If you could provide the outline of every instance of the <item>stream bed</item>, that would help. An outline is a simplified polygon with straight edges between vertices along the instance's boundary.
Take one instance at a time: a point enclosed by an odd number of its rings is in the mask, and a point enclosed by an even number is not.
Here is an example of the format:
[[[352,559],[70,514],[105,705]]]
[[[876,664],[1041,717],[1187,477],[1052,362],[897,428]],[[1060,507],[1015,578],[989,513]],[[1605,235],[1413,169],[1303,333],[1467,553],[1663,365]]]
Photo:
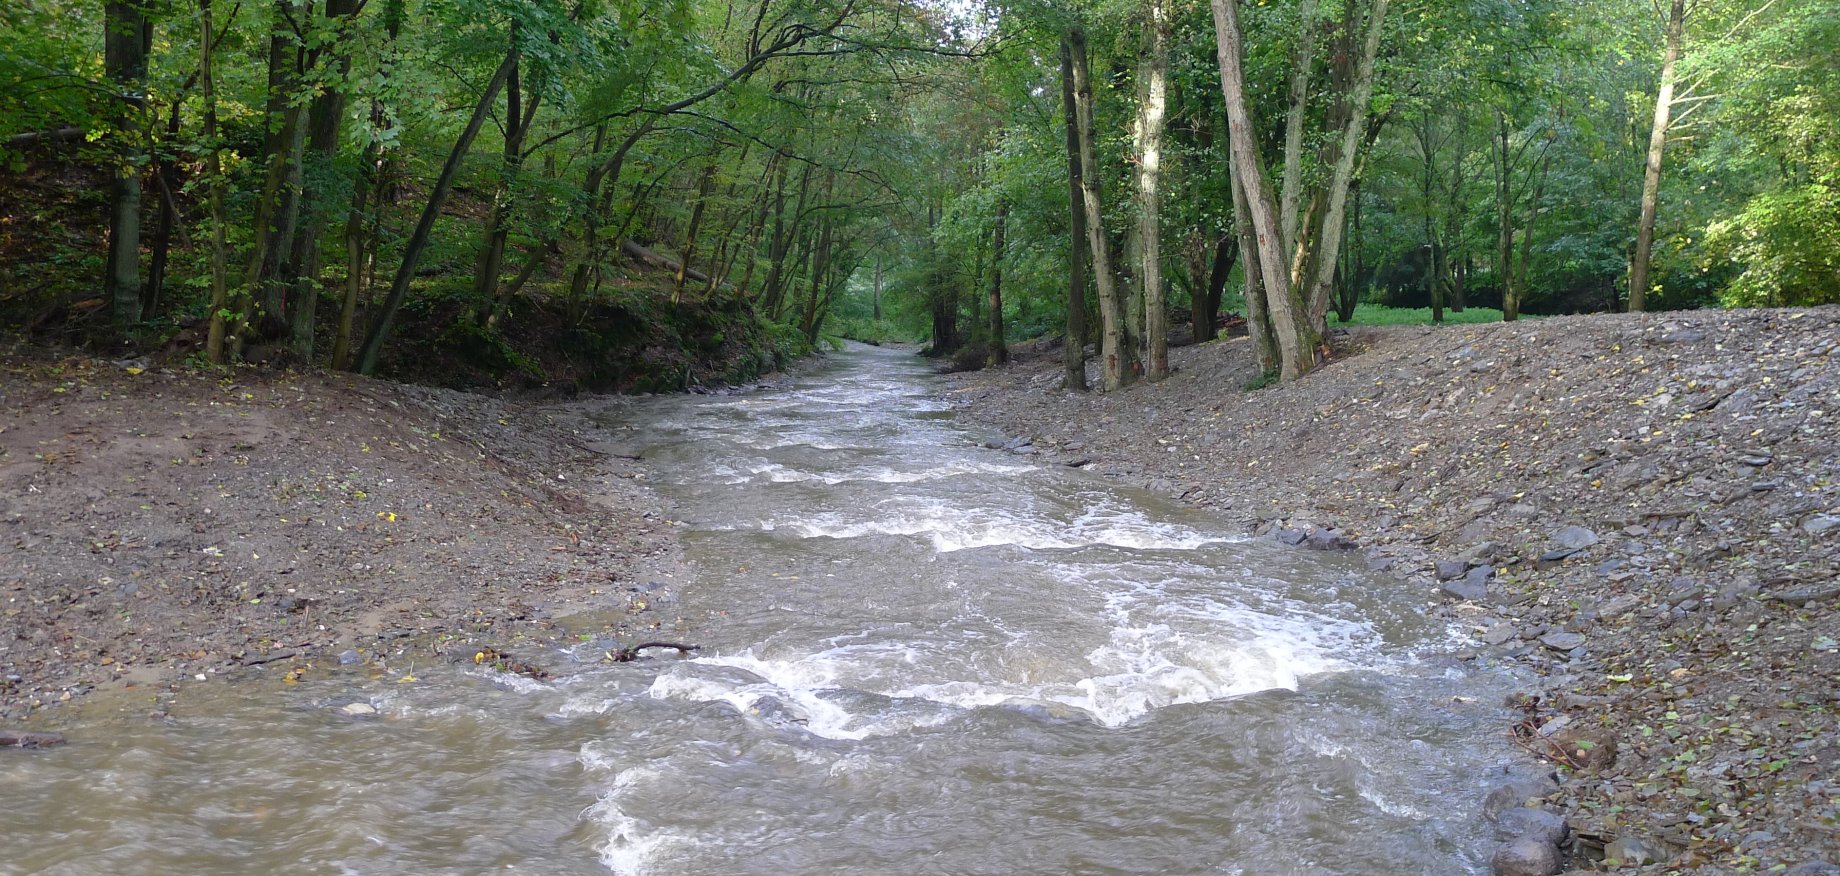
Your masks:
[[[620,444],[642,451],[657,488],[671,498],[693,580],[663,592],[704,650],[610,666],[583,659],[557,679],[541,682],[465,664],[415,667],[416,684],[303,682],[281,697],[245,695],[223,683],[188,691],[184,720],[99,733],[105,740],[0,761],[0,874],[609,874],[708,876],[1187,874],[1486,874],[1490,844],[1479,801],[1508,761],[1501,686],[1440,655],[1461,644],[1415,595],[1348,555],[1302,551],[1243,536],[1228,521],[1077,470],[1044,466],[984,444],[999,437],[957,424],[922,361],[902,352],[855,346],[785,389],[609,405],[598,419]],[[357,721],[326,705],[353,696],[378,714]]]

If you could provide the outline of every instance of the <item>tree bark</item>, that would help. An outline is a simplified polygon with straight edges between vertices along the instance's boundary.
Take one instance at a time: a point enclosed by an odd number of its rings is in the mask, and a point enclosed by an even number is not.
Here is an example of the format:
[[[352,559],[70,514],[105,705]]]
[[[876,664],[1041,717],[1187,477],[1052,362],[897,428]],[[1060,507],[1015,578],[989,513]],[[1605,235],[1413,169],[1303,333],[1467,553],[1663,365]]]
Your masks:
[[[1645,310],[1663,157],[1676,81],[1676,67],[1683,41],[1686,10],[1685,0],[1671,0],[1665,33],[1665,44],[1657,95],[1646,158],[1635,249],[1631,262],[1628,308],[1632,313]]]
[[[200,63],[199,74],[203,104],[202,135],[206,148],[207,196],[212,227],[210,259],[210,307],[206,351],[209,361],[215,365],[222,365],[227,322],[225,313],[228,303],[227,278],[227,243],[224,210],[224,187],[221,157],[222,149],[218,139],[218,116],[214,72],[211,62],[216,40],[211,0],[198,0],[200,20]]]
[[[1504,322],[1518,319],[1520,303],[1512,282],[1513,252],[1513,241],[1510,133],[1505,113],[1497,109],[1497,129],[1494,146],[1496,165],[1497,251],[1497,280],[1501,290]]]
[[[678,304],[681,300],[690,263],[693,257],[709,198],[713,191],[717,167],[713,158],[706,167],[699,183],[697,200],[693,208],[680,261],[680,267],[674,279],[673,304]]]
[[[357,314],[369,259],[367,251],[367,234],[370,198],[373,190],[379,190],[386,175],[381,142],[371,136],[364,146],[358,166],[344,233],[347,267],[338,327],[335,336],[332,365],[336,370],[350,369],[351,349]],[[406,13],[402,0],[388,0],[383,11],[386,38],[385,51],[393,53]],[[372,130],[382,130],[388,124],[388,112],[381,100],[373,98],[369,109]],[[382,195],[377,198],[377,210],[381,209]]]
[[[1254,141],[1244,83],[1242,38],[1237,12],[1237,0],[1211,0],[1217,35],[1217,49],[1222,87],[1228,115],[1231,151],[1235,180],[1245,198],[1245,209],[1251,225],[1251,240],[1262,282],[1263,297],[1277,345],[1281,380],[1294,380],[1314,368],[1314,342],[1303,303],[1292,284],[1282,243],[1278,212]],[[1245,259],[1249,269],[1255,260]]]
[[[992,368],[1008,362],[1008,350],[1004,334],[1003,305],[1001,290],[1003,262],[1006,248],[1006,225],[1008,209],[1007,199],[999,199],[995,216],[995,228],[993,234],[993,258],[988,301],[989,338],[986,364]]]
[[[1168,376],[1168,320],[1162,271],[1161,236],[1161,175],[1168,97],[1169,42],[1172,25],[1165,0],[1146,0],[1145,8],[1148,51],[1142,74],[1146,79],[1138,114],[1139,150],[1137,167],[1139,208],[1138,224],[1142,262],[1140,284],[1144,297],[1144,315],[1148,360],[1145,378],[1157,382]]]
[[[1368,16],[1366,34],[1358,60],[1352,92],[1348,98],[1348,115],[1336,147],[1333,170],[1326,195],[1326,208],[1322,215],[1309,262],[1310,267],[1302,297],[1307,304],[1308,336],[1305,341],[1312,349],[1325,329],[1330,290],[1345,227],[1347,198],[1355,167],[1369,132],[1368,118],[1378,51],[1390,0],[1374,0]],[[1352,19],[1347,26],[1354,27]]]
[[[1296,248],[1302,187],[1301,178],[1304,121],[1307,113],[1309,83],[1316,45],[1314,21],[1316,16],[1317,0],[1302,0],[1299,7],[1298,41],[1289,82],[1289,105],[1286,117],[1280,199],[1281,244],[1285,252],[1294,252]]]
[[[515,56],[509,54],[497,69],[477,102],[467,125],[456,142],[432,188],[419,220],[406,245],[403,258],[394,277],[389,292],[359,352],[359,371],[367,375],[375,372],[383,343],[387,340],[396,314],[415,274],[416,268],[464,158],[484,122],[492,103],[505,83],[516,61]]]
[[[304,187],[300,194],[300,223],[289,259],[293,281],[288,317],[292,352],[303,361],[311,361],[315,351],[316,319],[322,262],[321,238],[332,216],[332,206],[327,201],[320,186]],[[310,160],[318,173],[331,174],[336,159],[346,100],[344,81],[350,70],[349,36],[344,31],[361,8],[361,0],[327,0],[325,10],[326,24],[340,31],[330,38],[335,41],[330,50],[337,54],[338,81],[328,86],[316,96],[309,111],[304,161]]]
[[[1080,140],[1073,61],[1073,48],[1069,37],[1063,36],[1061,47],[1061,72],[1069,187],[1070,233],[1066,336],[1063,348],[1063,388],[1081,392],[1088,390],[1085,373],[1086,309],[1084,298],[1086,282],[1084,247],[1086,234],[1084,210],[1082,204],[1082,179]]]
[[[114,327],[121,336],[129,337],[142,312],[140,272],[142,186],[141,181],[142,148],[138,144],[141,136],[129,132],[139,124],[139,114],[146,104],[143,93],[151,39],[151,24],[139,0],[112,0],[104,6],[104,70],[117,91],[111,108],[118,161],[110,188],[110,229],[104,280],[105,297],[109,300]]]
[[[485,322],[489,326],[495,325],[509,299],[501,293],[499,282],[507,247],[514,204],[513,199],[524,157],[523,148],[527,133],[541,104],[541,94],[533,94],[526,105],[521,78],[522,58],[517,42],[519,30],[513,25],[509,53],[515,59],[505,87],[506,98],[503,148],[501,154],[499,178],[494,189],[494,203],[485,232],[483,245],[475,267],[473,295],[475,301],[486,302],[489,309]]]
[[[1108,239],[1105,230],[1095,143],[1096,134],[1093,116],[1093,96],[1087,58],[1086,37],[1083,29],[1076,27],[1069,31],[1068,41],[1072,48],[1073,71],[1078,128],[1082,199],[1085,211],[1086,229],[1101,317],[1101,391],[1112,391],[1128,385],[1136,377],[1134,367],[1135,351],[1129,342],[1126,326],[1125,304],[1119,290]]]

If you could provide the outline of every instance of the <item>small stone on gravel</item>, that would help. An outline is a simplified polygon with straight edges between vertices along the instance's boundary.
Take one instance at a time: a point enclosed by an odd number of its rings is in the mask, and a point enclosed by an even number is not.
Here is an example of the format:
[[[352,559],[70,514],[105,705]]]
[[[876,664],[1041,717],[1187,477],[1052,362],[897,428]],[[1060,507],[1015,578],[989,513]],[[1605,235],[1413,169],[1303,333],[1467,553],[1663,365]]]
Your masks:
[[[1560,631],[1551,631],[1540,637],[1540,642],[1547,647],[1559,651],[1569,651],[1584,644],[1585,636],[1574,632]]]
[[[1659,861],[1659,855],[1647,844],[1633,837],[1623,836],[1613,840],[1604,847],[1605,860],[1615,860],[1624,866],[1636,866]]]
[[[1521,836],[1501,846],[1490,861],[1494,876],[1554,876],[1560,872],[1561,863],[1557,847],[1534,836]]]

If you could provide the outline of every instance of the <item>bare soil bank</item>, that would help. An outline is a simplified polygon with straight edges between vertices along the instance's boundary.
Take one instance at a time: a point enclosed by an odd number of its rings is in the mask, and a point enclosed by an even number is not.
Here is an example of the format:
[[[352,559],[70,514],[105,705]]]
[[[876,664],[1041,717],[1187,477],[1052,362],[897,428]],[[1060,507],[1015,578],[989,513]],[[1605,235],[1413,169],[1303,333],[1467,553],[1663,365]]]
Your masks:
[[[239,372],[225,380],[185,371],[15,350],[0,364],[0,719],[14,720],[96,689],[136,688],[152,701],[201,677],[279,676],[418,651],[431,660],[486,644],[517,653],[566,636],[604,636],[614,649],[652,630],[662,596],[647,578],[669,576],[673,558],[668,519],[634,463],[593,449],[594,434],[565,408],[536,408],[464,393],[393,384],[343,374]]]
[[[1041,460],[1090,468],[1235,515],[1250,529],[1299,544],[1335,548],[1346,538],[1464,624],[1477,640],[1467,658],[1519,660],[1544,677],[1543,689],[1522,699],[1527,719],[1504,733],[1556,764],[1566,781],[1547,803],[1567,816],[1575,833],[1571,866],[1586,870],[1652,854],[1652,871],[1840,873],[1815,865],[1840,859],[1840,409],[1840,309],[1604,315],[1461,327],[1365,329],[1336,338],[1337,359],[1303,381],[1246,392],[1258,369],[1245,338],[1173,350],[1177,373],[1167,381],[1103,396],[1059,390],[1059,349],[1024,348],[1009,367],[951,377],[964,417],[1026,437]]]

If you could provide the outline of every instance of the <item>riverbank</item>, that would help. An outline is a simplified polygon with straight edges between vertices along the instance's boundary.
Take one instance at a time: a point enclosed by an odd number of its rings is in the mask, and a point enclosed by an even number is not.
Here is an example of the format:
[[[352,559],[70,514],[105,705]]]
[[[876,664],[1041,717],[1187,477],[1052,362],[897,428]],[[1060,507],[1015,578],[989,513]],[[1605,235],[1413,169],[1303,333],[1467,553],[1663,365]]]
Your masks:
[[[643,467],[601,444],[574,411],[331,373],[238,369],[227,376],[15,349],[0,368],[0,527],[7,535],[0,579],[0,719],[14,722],[96,690],[124,690],[153,710],[180,688],[225,678],[272,678],[456,659],[486,646],[528,655],[565,640],[604,640],[611,649],[656,636],[676,575],[668,512],[644,482]]]
[[[1028,440],[1018,449],[1049,463],[1080,466],[1229,514],[1255,533],[1331,549],[1351,544],[1459,622],[1475,640],[1468,654],[1517,660],[1541,675],[1544,686],[1522,700],[1526,718],[1510,730],[1521,744],[1555,763],[1566,781],[1548,803],[1566,815],[1575,833],[1573,867],[1592,869],[1603,856],[1656,856],[1655,872],[1836,872],[1804,865],[1840,860],[1840,643],[1840,308],[1586,316],[1490,325],[1368,328],[1337,336],[1335,360],[1304,381],[1249,391],[1259,372],[1245,338],[1173,350],[1171,379],[1107,395],[1061,392],[1059,350],[1023,345],[1006,368],[949,377],[963,417]]]

